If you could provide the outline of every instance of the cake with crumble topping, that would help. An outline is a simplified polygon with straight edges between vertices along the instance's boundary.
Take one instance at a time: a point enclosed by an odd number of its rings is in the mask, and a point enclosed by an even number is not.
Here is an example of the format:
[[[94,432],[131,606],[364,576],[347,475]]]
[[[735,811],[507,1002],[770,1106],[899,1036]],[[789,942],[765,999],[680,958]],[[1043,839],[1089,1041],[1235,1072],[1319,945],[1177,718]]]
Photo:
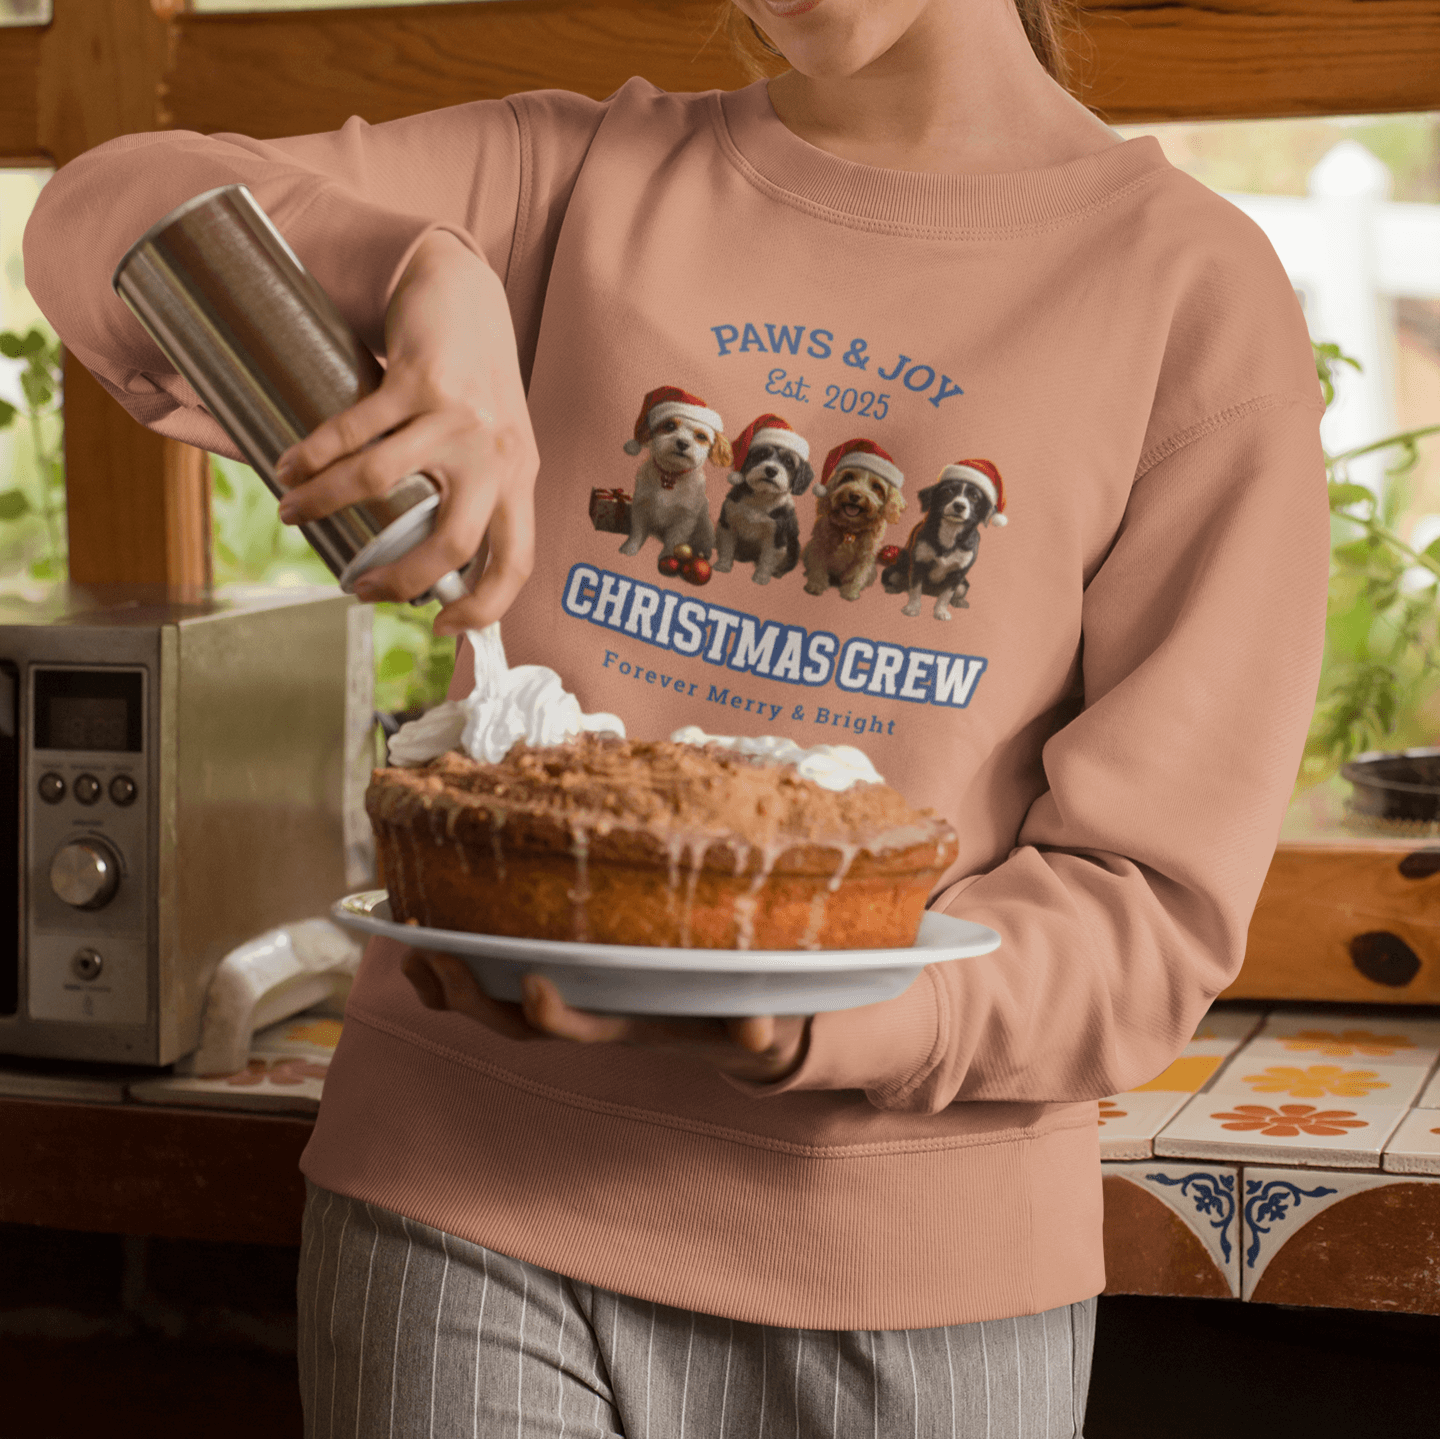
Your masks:
[[[829,789],[788,764],[712,744],[625,740],[602,732],[546,748],[516,744],[500,763],[481,762],[453,749],[422,765],[376,769],[366,796],[395,920],[444,929],[594,943],[726,949],[850,949],[903,947],[913,944],[927,899],[959,847],[950,825],[928,810],[917,810],[883,781]]]

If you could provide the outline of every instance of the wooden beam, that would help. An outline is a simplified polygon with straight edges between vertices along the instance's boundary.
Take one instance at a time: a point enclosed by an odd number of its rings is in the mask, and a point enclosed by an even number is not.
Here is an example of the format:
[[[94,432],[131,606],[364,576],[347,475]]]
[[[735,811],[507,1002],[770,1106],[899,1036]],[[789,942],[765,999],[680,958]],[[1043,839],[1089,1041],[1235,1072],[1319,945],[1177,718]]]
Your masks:
[[[211,578],[208,459],[203,451],[165,439],[135,422],[78,362],[66,356],[64,390],[70,577],[79,584],[161,583],[180,591],[207,587]]]
[[[261,138],[333,129],[355,113],[375,123],[423,110],[549,85],[603,97],[636,73],[671,91],[734,87],[746,81],[723,36],[711,35],[717,8],[713,2],[672,4],[649,0],[495,0],[485,4],[346,11],[177,16],[164,100],[169,124],[202,131],[234,130]],[[1440,108],[1440,0],[1265,0],[1206,0],[1206,4],[1115,0],[1082,10],[1082,30],[1073,47],[1080,94],[1114,124],[1174,119],[1388,112]]]
[[[1113,0],[1083,6],[1083,35],[1074,49],[1080,97],[1112,123],[1143,123],[1183,119],[1251,118],[1420,111],[1440,108],[1440,0],[1219,0],[1174,4],[1166,0]]]
[[[722,35],[705,42],[720,9],[714,1],[667,4],[643,0],[492,0],[485,4],[241,15],[185,15],[177,18],[175,62],[164,97],[172,125],[209,132],[229,128],[261,138],[334,129],[354,113],[376,122],[435,108],[537,88],[563,88],[598,97],[610,94],[634,74],[642,74],[663,88],[680,91],[738,87],[748,80]]]
[[[12,166],[28,161],[32,163],[41,151],[36,101],[40,67],[40,44],[43,31],[37,27],[0,27],[0,164]]]

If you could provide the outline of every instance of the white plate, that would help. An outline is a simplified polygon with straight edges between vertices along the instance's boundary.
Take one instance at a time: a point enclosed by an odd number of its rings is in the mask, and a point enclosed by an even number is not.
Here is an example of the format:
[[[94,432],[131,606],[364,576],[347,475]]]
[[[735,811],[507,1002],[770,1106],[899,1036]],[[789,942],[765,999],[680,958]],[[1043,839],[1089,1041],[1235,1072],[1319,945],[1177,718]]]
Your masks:
[[[925,912],[914,946],[902,949],[785,951],[689,949],[540,940],[418,927],[391,921],[386,890],[349,895],[332,906],[332,917],[342,926],[417,947],[455,954],[464,959],[485,991],[495,999],[519,1002],[521,975],[538,972],[553,981],[571,1006],[596,1012],[701,1016],[808,1014],[852,1008],[891,999],[906,991],[926,964],[987,954],[1000,946],[1000,935],[987,927],[942,913]]]

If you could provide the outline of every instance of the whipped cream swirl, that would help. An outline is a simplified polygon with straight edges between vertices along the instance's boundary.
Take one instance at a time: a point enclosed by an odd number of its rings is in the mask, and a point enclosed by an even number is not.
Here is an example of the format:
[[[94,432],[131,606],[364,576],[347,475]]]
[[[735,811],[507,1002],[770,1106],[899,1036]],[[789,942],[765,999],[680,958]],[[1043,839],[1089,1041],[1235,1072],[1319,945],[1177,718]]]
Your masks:
[[[700,746],[715,745],[760,759],[763,763],[780,765],[793,764],[801,776],[829,790],[839,792],[861,783],[879,784],[884,782],[867,755],[856,747],[842,745],[820,745],[804,748],[791,739],[777,736],[745,737],[709,735],[697,726],[688,726],[671,733],[670,741]]]
[[[624,738],[624,724],[615,714],[584,714],[576,697],[565,690],[557,672],[540,665],[507,666],[498,622],[481,631],[468,631],[475,663],[475,684],[471,694],[460,700],[446,701],[405,725],[389,740],[388,753],[391,765],[420,766],[454,748],[479,761],[498,764],[518,740],[537,747],[560,744],[585,731],[611,731]]]

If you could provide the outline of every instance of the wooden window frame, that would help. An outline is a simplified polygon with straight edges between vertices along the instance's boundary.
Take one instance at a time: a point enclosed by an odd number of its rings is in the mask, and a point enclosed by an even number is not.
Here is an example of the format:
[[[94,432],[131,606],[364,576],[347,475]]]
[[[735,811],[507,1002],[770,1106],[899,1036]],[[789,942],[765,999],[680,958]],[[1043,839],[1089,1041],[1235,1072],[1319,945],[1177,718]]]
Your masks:
[[[115,135],[164,128],[241,132],[261,138],[334,129],[355,113],[375,122],[437,107],[542,87],[562,87],[601,98],[637,72],[664,89],[687,91],[740,86],[747,78],[715,27],[716,0],[493,0],[489,3],[248,15],[187,13],[184,0],[58,0],[49,26],[0,29],[0,165],[60,165]],[[1110,123],[1423,111],[1440,108],[1440,0],[1208,0],[1204,6],[1157,0],[1096,4],[1082,2],[1072,45],[1080,95]],[[153,434],[134,423],[77,363],[67,360],[65,394],[70,568],[77,583],[158,582],[186,591],[207,585],[211,571],[208,484],[203,453]]]

